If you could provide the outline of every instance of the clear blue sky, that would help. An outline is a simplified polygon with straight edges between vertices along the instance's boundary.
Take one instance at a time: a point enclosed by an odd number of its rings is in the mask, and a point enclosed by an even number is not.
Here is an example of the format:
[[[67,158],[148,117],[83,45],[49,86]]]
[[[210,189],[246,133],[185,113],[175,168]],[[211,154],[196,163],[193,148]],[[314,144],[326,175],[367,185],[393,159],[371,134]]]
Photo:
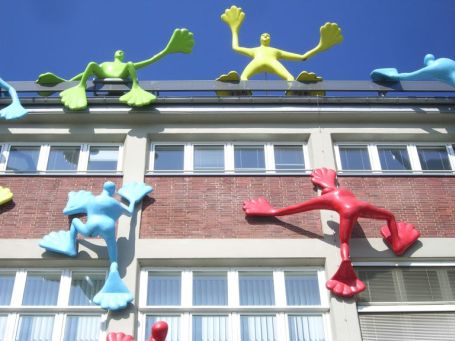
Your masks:
[[[234,53],[231,49],[231,38],[229,29],[219,18],[223,10],[235,4],[246,11],[246,18],[240,32],[240,44],[249,47],[257,46],[260,33],[267,32],[272,35],[272,46],[294,52],[302,53],[315,46],[319,38],[319,27],[327,21],[337,22],[343,30],[344,42],[306,62],[284,62],[285,66],[295,75],[304,70],[316,72],[328,80],[368,79],[371,69],[382,67],[397,67],[401,72],[420,68],[425,54],[430,52],[439,57],[455,58],[455,0],[239,0],[235,1],[211,0],[12,0],[2,2],[1,17],[2,33],[0,37],[0,76],[6,80],[35,80],[38,74],[49,71],[65,77],[70,77],[83,70],[88,61],[100,62],[113,59],[114,50],[123,49],[127,60],[138,61],[148,58],[164,47],[174,28],[185,27],[194,32],[196,43],[192,55],[177,54],[139,71],[140,80],[212,79],[231,70],[241,71],[248,62],[248,58]],[[265,79],[264,74],[253,79]]]

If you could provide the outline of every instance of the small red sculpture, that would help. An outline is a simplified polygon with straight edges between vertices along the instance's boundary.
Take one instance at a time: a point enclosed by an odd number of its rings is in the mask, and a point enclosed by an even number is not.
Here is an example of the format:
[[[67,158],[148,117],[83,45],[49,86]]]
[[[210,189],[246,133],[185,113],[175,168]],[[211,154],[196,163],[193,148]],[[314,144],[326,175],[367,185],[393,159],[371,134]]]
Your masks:
[[[165,341],[167,335],[168,329],[168,324],[164,321],[158,321],[153,324],[152,328],[151,333],[152,334],[148,341]],[[109,333],[107,336],[106,341],[135,341],[133,337],[134,336],[126,335],[123,333]]]
[[[356,275],[350,259],[349,241],[353,227],[359,217],[375,219],[386,220],[387,224],[382,227],[380,231],[383,237],[396,255],[401,255],[420,237],[420,232],[415,229],[413,225],[406,222],[396,222],[394,215],[390,212],[384,209],[376,207],[366,202],[358,200],[351,191],[342,187],[337,187],[335,170],[320,168],[313,171],[311,175],[311,180],[314,185],[322,189],[322,195],[301,203],[284,208],[276,209],[264,197],[244,202],[243,208],[247,216],[280,216],[321,209],[339,212],[340,218],[339,231],[341,244],[340,249],[342,261],[337,271],[331,279],[327,281],[326,286],[335,295],[346,297],[351,297],[365,289],[365,285]]]

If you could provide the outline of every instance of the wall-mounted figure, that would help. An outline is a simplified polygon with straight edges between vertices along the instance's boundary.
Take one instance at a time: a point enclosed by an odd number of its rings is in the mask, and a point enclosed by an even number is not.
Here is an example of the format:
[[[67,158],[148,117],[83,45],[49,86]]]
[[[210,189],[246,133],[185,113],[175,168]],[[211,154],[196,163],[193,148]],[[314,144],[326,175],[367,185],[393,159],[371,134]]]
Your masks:
[[[0,117],[8,120],[20,118],[28,114],[28,112],[22,105],[17,94],[16,90],[10,85],[2,79],[0,77],[0,88],[6,90],[11,98],[12,102],[6,107],[0,110]]]
[[[2,205],[12,200],[13,198],[13,194],[9,188],[4,187],[0,186],[0,205]]]
[[[326,287],[336,295],[346,297],[350,297],[364,290],[366,285],[357,277],[351,263],[350,256],[349,242],[352,230],[359,217],[384,220],[388,223],[379,230],[396,255],[401,255],[419,238],[420,234],[413,225],[406,222],[396,222],[394,215],[390,212],[363,201],[358,200],[350,190],[337,186],[335,170],[320,168],[313,171],[311,175],[311,182],[322,190],[321,196],[313,198],[307,201],[284,208],[274,208],[264,197],[244,202],[243,208],[247,216],[280,216],[294,214],[314,210],[329,210],[338,212],[340,216],[339,234],[340,238],[340,249],[342,262],[334,276],[326,283]]]
[[[447,84],[455,88],[455,61],[448,58],[440,58],[436,59],[434,55],[428,53],[424,58],[424,67],[415,71],[407,73],[399,73],[396,68],[382,68],[373,70],[370,75],[373,81],[380,82],[395,82],[403,80],[415,81],[430,80],[438,80]]]
[[[87,81],[90,77],[94,76],[97,78],[117,78],[125,80],[130,79],[132,83],[131,90],[119,98],[119,101],[134,107],[139,107],[147,105],[156,101],[156,96],[142,89],[139,84],[136,71],[157,61],[169,54],[174,53],[190,53],[194,45],[194,40],[193,33],[185,29],[175,29],[167,45],[163,50],[147,60],[139,62],[130,62],[124,63],[124,52],[121,50],[116,51],[114,55],[114,61],[110,61],[99,64],[92,62],[89,63],[84,71],[70,79],[70,81],[79,81],[78,85],[65,90],[60,93],[61,101],[66,107],[72,110],[81,110],[87,108],[87,99],[86,95]],[[68,81],[52,73],[44,73],[39,76],[36,82],[41,85],[53,85]]]
[[[115,184],[109,181],[104,183],[102,192],[96,196],[88,191],[69,192],[68,197],[68,202],[62,213],[66,215],[71,215],[85,213],[87,217],[85,225],[79,218],[72,219],[70,229],[51,233],[43,237],[39,245],[49,251],[55,252],[74,257],[77,253],[78,242],[77,234],[87,237],[101,237],[106,241],[110,263],[109,273],[103,288],[93,297],[93,302],[108,310],[118,310],[124,308],[134,298],[121,279],[118,270],[115,228],[116,222],[121,215],[125,214],[130,215],[134,212],[136,205],[145,196],[152,191],[153,188],[142,183],[128,183],[118,190],[118,194],[129,202],[129,207],[113,198],[116,191]]]
[[[151,329],[151,335],[148,341],[165,341],[167,335],[168,329],[168,324],[164,321],[158,321],[153,324],[153,325]],[[107,337],[106,341],[135,341],[133,337],[134,336],[127,335],[123,333],[109,333]]]
[[[295,80],[294,76],[284,67],[280,60],[300,61],[304,61],[319,53],[324,51],[343,41],[340,27],[335,23],[327,23],[320,28],[320,40],[317,46],[304,54],[300,54],[289,52],[271,47],[271,37],[269,33],[263,33],[260,37],[260,46],[252,48],[248,48],[239,46],[239,30],[245,18],[245,14],[242,9],[235,6],[232,6],[221,15],[221,19],[229,26],[232,34],[232,47],[234,51],[252,58],[252,60],[245,68],[239,77],[236,71],[232,71],[225,75],[220,76],[217,80],[222,81],[230,81],[247,80],[256,74],[266,72],[275,74],[284,80],[291,81]],[[297,78],[298,81],[319,81],[323,79],[317,76],[313,73],[303,71]]]

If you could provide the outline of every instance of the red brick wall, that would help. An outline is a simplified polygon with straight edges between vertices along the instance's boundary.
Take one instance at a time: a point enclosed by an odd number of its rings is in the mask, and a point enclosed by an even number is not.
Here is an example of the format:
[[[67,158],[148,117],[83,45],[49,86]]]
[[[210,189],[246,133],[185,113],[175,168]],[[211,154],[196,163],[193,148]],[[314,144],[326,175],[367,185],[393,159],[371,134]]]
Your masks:
[[[282,207],[302,201],[316,195],[308,177],[221,176],[201,177],[169,177],[147,177],[146,182],[154,187],[155,191],[150,196],[154,199],[145,201],[142,216],[140,238],[289,238],[322,237],[320,215],[318,211],[279,218],[246,218],[242,209],[243,200],[264,196],[276,207]]]
[[[13,176],[0,177],[0,186],[6,187],[10,188],[14,195],[13,202],[0,206],[0,238],[40,238],[52,231],[63,229],[68,229],[70,221],[67,216],[63,215],[62,211],[66,204],[69,191],[87,190],[98,194],[102,189],[103,182],[109,180],[121,185],[121,178],[90,177],[58,177],[36,176],[31,177],[23,176],[19,177]]]
[[[345,177],[339,177],[340,185],[351,189],[359,199],[366,201],[390,211],[394,214],[397,220],[404,220],[414,224],[424,237],[455,237],[455,177]],[[384,222],[365,219],[359,219],[360,227],[354,228],[353,237],[380,237],[379,230]]]

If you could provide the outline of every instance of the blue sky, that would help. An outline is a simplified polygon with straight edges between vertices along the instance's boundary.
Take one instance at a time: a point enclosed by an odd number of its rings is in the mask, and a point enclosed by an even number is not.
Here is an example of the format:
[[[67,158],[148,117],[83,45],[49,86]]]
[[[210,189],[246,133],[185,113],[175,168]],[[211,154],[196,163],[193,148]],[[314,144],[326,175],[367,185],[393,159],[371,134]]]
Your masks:
[[[83,70],[88,62],[112,60],[114,51],[122,48],[125,52],[125,60],[139,61],[148,58],[164,47],[174,28],[185,27],[194,32],[196,43],[192,55],[177,54],[139,71],[139,79],[146,80],[211,79],[231,70],[242,71],[250,59],[232,52],[230,30],[219,18],[221,13],[233,4],[242,7],[247,14],[240,32],[240,44],[247,47],[257,46],[260,33],[267,32],[272,35],[272,46],[298,53],[303,53],[315,46],[319,38],[319,27],[328,21],[339,23],[344,37],[344,42],[306,62],[284,62],[285,66],[296,76],[301,70],[314,71],[328,80],[366,80],[372,69],[382,67],[396,67],[401,71],[408,71],[421,67],[425,53],[432,53],[439,57],[455,58],[455,0],[445,0],[239,0],[235,1],[209,0],[10,0],[2,2],[1,15],[2,34],[0,38],[0,76],[6,80],[35,80],[38,74],[50,71],[67,78]],[[273,79],[274,76],[259,75],[253,79]]]

